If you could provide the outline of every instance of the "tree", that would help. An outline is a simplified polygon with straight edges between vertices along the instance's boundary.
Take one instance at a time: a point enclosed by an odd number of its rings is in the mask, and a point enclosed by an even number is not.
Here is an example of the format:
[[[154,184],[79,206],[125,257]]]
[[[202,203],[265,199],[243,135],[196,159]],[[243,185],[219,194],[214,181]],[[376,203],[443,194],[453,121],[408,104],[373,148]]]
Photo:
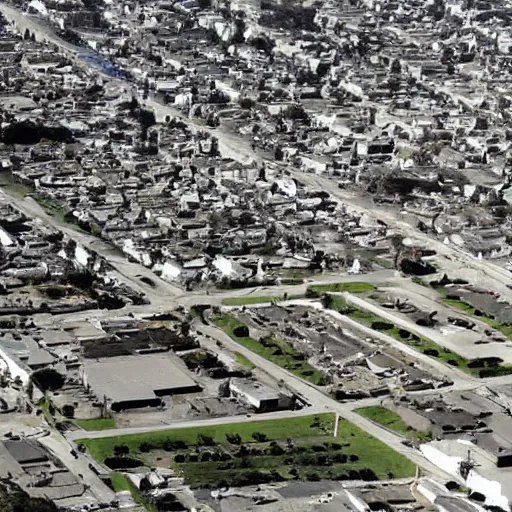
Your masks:
[[[226,440],[231,444],[237,445],[241,445],[242,441],[241,436],[238,434],[228,434],[230,433],[226,434]]]
[[[62,414],[67,418],[74,418],[75,410],[74,406],[69,404],[67,404],[62,407]]]
[[[126,444],[123,444],[119,445],[115,445],[113,450],[116,457],[120,457],[123,456],[128,455],[130,451],[128,446]]]
[[[267,440],[267,436],[263,433],[259,432],[255,432],[252,434],[252,438],[256,440],[258,442],[264,442]]]
[[[202,434],[199,434],[198,437],[198,443],[199,445],[210,446],[214,446],[216,443],[213,437]]]
[[[65,376],[61,374],[56,370],[52,368],[43,368],[33,373],[31,378],[38,387],[44,392],[51,390],[56,390],[62,388],[65,382]]]
[[[142,442],[139,447],[139,450],[144,453],[149,453],[151,450],[151,446],[150,444],[146,442]]]

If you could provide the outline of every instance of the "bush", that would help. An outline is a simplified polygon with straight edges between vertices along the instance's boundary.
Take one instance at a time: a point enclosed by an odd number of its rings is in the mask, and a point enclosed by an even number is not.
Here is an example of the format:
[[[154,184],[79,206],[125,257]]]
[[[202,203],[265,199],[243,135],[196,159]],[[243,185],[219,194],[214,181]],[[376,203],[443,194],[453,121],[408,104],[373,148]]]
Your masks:
[[[145,442],[144,442],[140,444],[139,449],[141,452],[145,453],[149,453],[151,450],[151,446],[149,443]]]
[[[216,443],[213,437],[202,434],[198,434],[198,443],[199,445],[208,446],[214,446]]]
[[[113,450],[116,457],[120,457],[123,456],[128,455],[130,451],[128,446],[124,444],[120,444],[122,445],[115,445]]]
[[[359,471],[352,469],[350,471],[349,469],[348,475],[350,480],[360,480],[361,478]]]
[[[238,326],[233,329],[233,333],[235,336],[240,338],[249,337],[249,330],[247,326],[245,325],[242,325]]]
[[[283,112],[283,117],[293,120],[304,120],[308,119],[308,116],[304,109],[301,105],[295,104],[297,105],[291,105],[286,108]]]
[[[143,465],[142,462],[137,459],[128,457],[117,457],[107,457],[104,461],[105,465],[111,469],[131,469],[139,467]]]
[[[226,439],[230,444],[237,445],[241,445],[242,441],[241,436],[238,434],[226,434]]]
[[[267,436],[263,433],[258,432],[254,432],[252,435],[252,437],[255,441],[259,442],[263,442],[267,441]]]
[[[172,440],[168,439],[163,442],[162,447],[165,451],[172,451],[177,450],[184,449],[188,448],[185,442],[178,440]]]
[[[359,471],[361,479],[365,481],[374,481],[378,480],[378,477],[374,471],[368,468],[363,468]]]
[[[284,454],[285,452],[281,445],[280,446],[277,442],[273,441],[270,445],[269,453],[274,456],[279,456]]]
[[[174,461],[177,463],[184,463],[186,459],[185,455],[183,454],[176,454],[174,458]]]

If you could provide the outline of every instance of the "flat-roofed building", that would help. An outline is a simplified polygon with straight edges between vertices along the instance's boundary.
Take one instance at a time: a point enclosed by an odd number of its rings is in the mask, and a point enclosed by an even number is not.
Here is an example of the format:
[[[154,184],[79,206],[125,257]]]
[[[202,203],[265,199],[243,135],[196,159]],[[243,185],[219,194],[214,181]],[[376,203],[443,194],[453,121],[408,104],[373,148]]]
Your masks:
[[[232,378],[229,382],[229,388],[231,395],[252,407],[258,412],[270,411],[280,409],[286,409],[291,407],[293,403],[292,397],[287,396],[269,387],[258,382],[245,379]]]
[[[162,396],[199,392],[201,388],[185,371],[178,367],[167,353],[158,354],[114,357],[94,360],[86,360],[81,371],[83,384],[91,389],[100,400],[106,398],[112,410],[119,410],[131,408],[160,405]]]

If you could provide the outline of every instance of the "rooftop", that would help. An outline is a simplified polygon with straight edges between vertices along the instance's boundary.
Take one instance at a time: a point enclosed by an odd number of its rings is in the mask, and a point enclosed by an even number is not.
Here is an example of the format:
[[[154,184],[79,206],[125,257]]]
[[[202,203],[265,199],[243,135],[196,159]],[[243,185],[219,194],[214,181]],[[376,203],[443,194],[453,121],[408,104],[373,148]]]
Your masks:
[[[175,394],[199,389],[197,383],[174,363],[168,355],[160,353],[156,355],[117,357],[94,360],[96,361],[86,360],[84,364],[84,372],[87,382],[98,397],[106,396],[114,402],[121,402],[153,400],[159,396]]]

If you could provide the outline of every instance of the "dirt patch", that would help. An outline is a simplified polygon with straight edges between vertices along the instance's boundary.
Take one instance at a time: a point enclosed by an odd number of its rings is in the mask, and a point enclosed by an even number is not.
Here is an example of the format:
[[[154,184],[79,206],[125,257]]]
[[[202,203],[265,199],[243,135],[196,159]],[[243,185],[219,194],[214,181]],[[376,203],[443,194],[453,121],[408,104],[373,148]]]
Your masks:
[[[409,408],[395,404],[392,399],[387,399],[383,401],[382,405],[392,411],[399,415],[406,425],[410,426],[414,430],[420,432],[426,432],[432,430],[432,425],[430,421],[426,418],[417,413]]]

